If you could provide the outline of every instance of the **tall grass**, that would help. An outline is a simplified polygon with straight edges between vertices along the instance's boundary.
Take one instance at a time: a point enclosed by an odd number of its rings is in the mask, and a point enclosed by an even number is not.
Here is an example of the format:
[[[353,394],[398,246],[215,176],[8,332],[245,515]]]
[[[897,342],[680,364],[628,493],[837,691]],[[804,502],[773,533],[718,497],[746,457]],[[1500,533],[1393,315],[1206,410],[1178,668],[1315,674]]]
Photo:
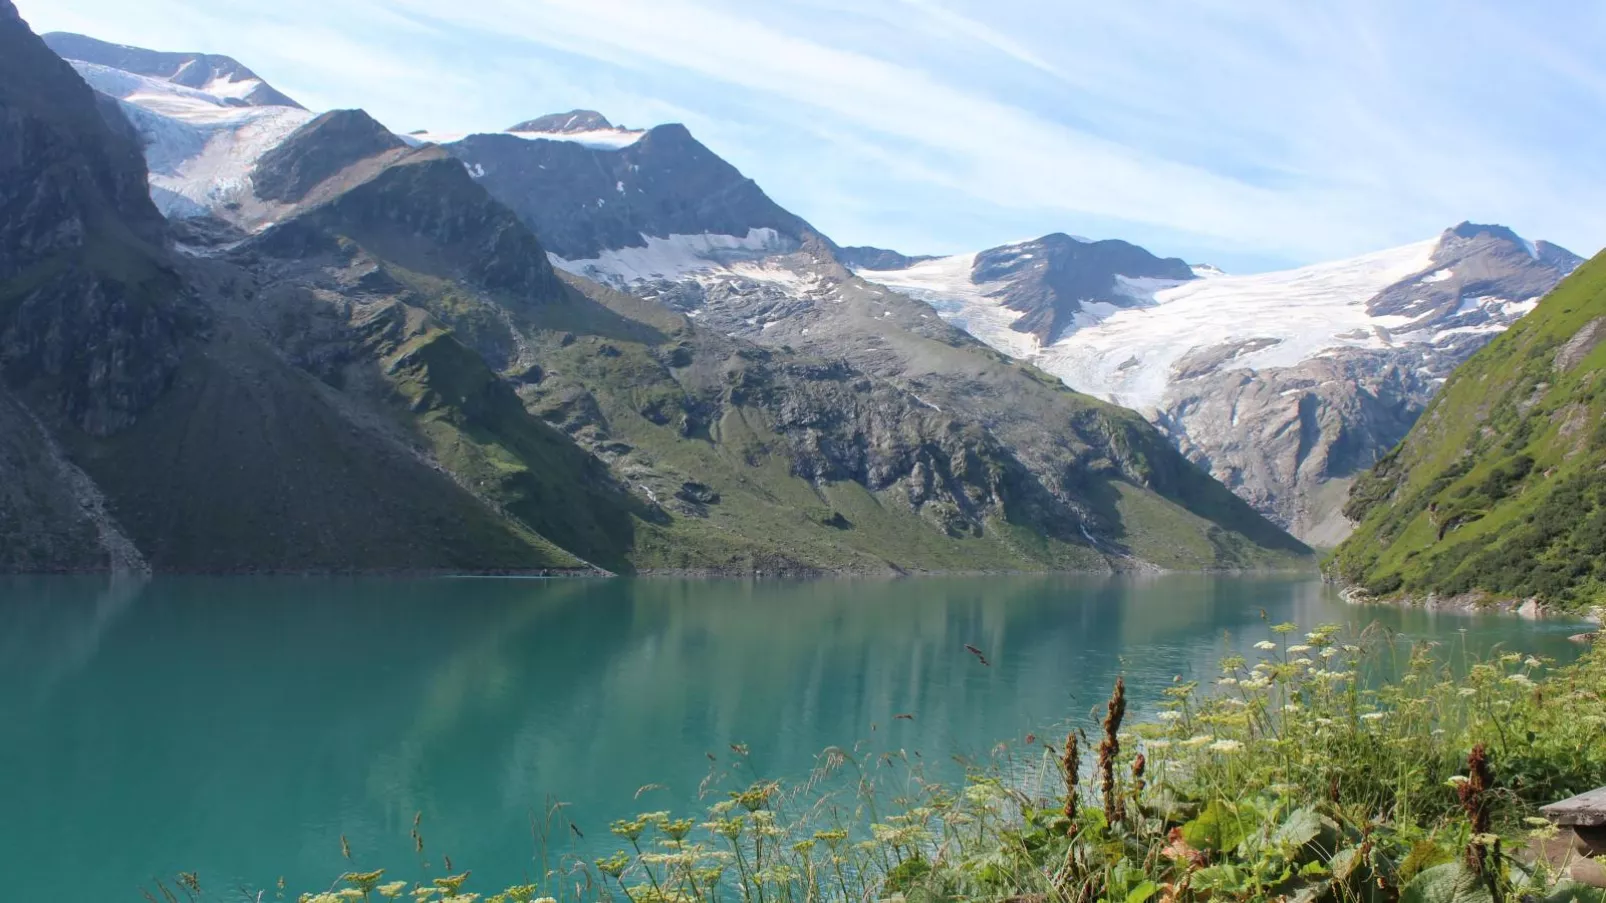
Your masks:
[[[384,872],[348,873],[339,889],[299,897],[303,903],[391,899],[460,903],[846,903],[903,897],[907,901],[1001,900],[1016,903],[1071,903],[1203,900],[1392,901],[1600,900],[1602,892],[1569,883],[1557,867],[1522,852],[1555,832],[1538,814],[1538,806],[1606,783],[1606,654],[1597,649],[1566,669],[1518,652],[1483,656],[1424,643],[1404,651],[1383,635],[1277,625],[1254,658],[1228,657],[1213,684],[1179,683],[1168,688],[1158,718],[1124,731],[1125,687],[1118,680],[1100,726],[1092,774],[1081,774],[1080,750],[1091,744],[1076,725],[1059,748],[1043,744],[1035,755],[999,757],[957,783],[928,780],[918,758],[835,748],[823,752],[817,770],[796,784],[761,781],[729,794],[694,816],[650,811],[612,825],[619,852],[587,863],[573,856],[545,863],[540,881],[480,898],[461,876],[386,882]]]

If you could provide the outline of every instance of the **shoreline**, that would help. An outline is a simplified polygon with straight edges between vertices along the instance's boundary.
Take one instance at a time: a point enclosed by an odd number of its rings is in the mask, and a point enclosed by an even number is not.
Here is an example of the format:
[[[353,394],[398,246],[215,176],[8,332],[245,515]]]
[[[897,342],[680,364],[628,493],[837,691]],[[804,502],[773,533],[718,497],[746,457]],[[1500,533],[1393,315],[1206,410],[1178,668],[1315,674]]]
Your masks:
[[[1447,596],[1430,593],[1425,596],[1403,596],[1381,597],[1371,595],[1358,586],[1344,585],[1339,588],[1339,597],[1348,604],[1357,606],[1384,605],[1458,614],[1495,614],[1513,616],[1527,620],[1568,620],[1600,626],[1606,618],[1606,608],[1598,607],[1573,611],[1542,604],[1537,598],[1519,599],[1505,599],[1486,593],[1476,592]],[[1601,639],[1604,631],[1597,629],[1573,635],[1569,639],[1587,646]]]

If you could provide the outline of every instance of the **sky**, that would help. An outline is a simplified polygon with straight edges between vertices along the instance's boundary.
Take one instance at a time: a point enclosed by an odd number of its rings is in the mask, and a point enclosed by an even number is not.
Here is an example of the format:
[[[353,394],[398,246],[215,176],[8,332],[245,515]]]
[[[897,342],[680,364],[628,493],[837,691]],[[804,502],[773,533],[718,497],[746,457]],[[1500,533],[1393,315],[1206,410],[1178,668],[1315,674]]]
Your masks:
[[[64,30],[148,48],[230,54],[312,110],[362,107],[395,131],[495,131],[545,113],[586,107],[633,128],[678,121],[787,207],[839,242],[930,254],[966,252],[1057,232],[1138,242],[1158,254],[1250,272],[1339,258],[1428,238],[1462,220],[1500,223],[1589,256],[1606,244],[1606,114],[1606,4],[1576,0],[1521,5],[1502,0],[1144,0],[274,0],[16,0],[37,32]]]

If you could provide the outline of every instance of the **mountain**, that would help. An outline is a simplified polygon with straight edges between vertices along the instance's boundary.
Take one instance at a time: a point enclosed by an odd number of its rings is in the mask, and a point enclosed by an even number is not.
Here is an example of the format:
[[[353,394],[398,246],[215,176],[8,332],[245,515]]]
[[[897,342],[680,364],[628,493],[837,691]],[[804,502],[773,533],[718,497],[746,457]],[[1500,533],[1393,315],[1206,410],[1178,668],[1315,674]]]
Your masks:
[[[576,113],[532,120],[497,135],[393,135],[359,110],[315,115],[289,107],[251,108],[272,119],[250,120],[167,83],[78,60],[73,67],[98,88],[112,88],[153,162],[152,193],[164,206],[187,291],[216,323],[209,333],[263,352],[247,361],[215,354],[216,379],[269,368],[277,381],[301,381],[328,407],[331,428],[345,418],[358,445],[402,451],[484,517],[458,552],[500,529],[503,556],[452,566],[474,570],[590,563],[611,570],[855,571],[1288,566],[1303,563],[1306,550],[1184,460],[1140,417],[1071,392],[940,322],[925,305],[869,287],[836,262],[834,245],[675,125],[634,132]],[[205,490],[85,468],[132,539],[159,570],[205,557],[168,551],[172,515],[145,516],[166,497]],[[124,450],[171,455],[193,407],[209,401],[203,381],[194,396],[172,390],[128,430]],[[250,427],[251,441],[294,452],[304,431],[279,418]],[[217,476],[212,447],[187,445],[184,473]],[[250,406],[208,404],[221,436]],[[223,558],[242,539],[212,529],[212,552]],[[391,496],[408,501],[421,477],[396,476]],[[767,330],[745,308],[773,305]],[[419,555],[410,567],[441,567],[439,555]],[[242,492],[274,481],[258,472]]]
[[[209,54],[161,52],[114,44],[77,34],[57,32],[42,36],[45,44],[61,58],[85,62],[163,81],[223,99],[232,106],[280,106],[301,109],[300,105],[269,85],[252,71],[230,57]]]
[[[1339,577],[1375,595],[1466,596],[1576,606],[1601,603],[1606,582],[1606,254],[1581,266],[1528,314],[1459,367],[1399,447],[1356,481],[1346,512],[1360,523],[1353,536],[1340,546],[1330,566]]]
[[[286,361],[244,314],[259,308],[253,277],[228,265],[175,253],[170,227],[152,203],[136,134],[115,103],[99,101],[86,83],[28,29],[9,0],[0,4],[0,205],[0,487],[0,571],[162,570],[166,571],[491,570],[581,566],[573,556],[514,524],[419,454],[387,402],[364,407]]]
[[[473,135],[444,144],[476,181],[517,213],[543,241],[557,267],[682,313],[700,326],[781,352],[843,362],[855,371],[899,386],[929,410],[970,422],[1012,452],[1044,488],[1047,510],[1100,552],[1181,566],[1225,566],[1234,560],[1190,539],[1179,556],[1161,539],[1179,513],[1195,532],[1202,518],[1277,544],[1238,503],[1171,451],[1161,436],[1131,414],[1067,391],[1034,369],[1008,361],[935,316],[930,306],[864,283],[841,263],[848,254],[798,216],[774,203],[759,187],[677,125],[666,125],[614,145],[552,137]],[[1156,493],[1167,502],[1154,507],[1127,495],[1133,486]],[[1139,265],[1176,268],[1137,250]],[[1098,257],[1121,257],[1115,242]]]
[[[1156,257],[1119,242],[1092,242],[1060,235],[974,254],[922,262],[900,270],[862,271],[863,277],[930,302],[946,319],[1005,352],[1035,363],[1075,388],[1146,413],[1193,460],[1281,525],[1314,545],[1333,545],[1351,529],[1340,510],[1350,481],[1402,438],[1449,371],[1524,313],[1581,260],[1553,244],[1528,242],[1504,227],[1462,223],[1432,240],[1349,260],[1254,276],[1235,276]]]
[[[892,250],[866,246],[851,246],[838,249],[837,258],[843,265],[856,270],[895,270],[906,269],[916,264],[938,259],[934,256],[908,256]]]
[[[170,217],[197,217],[251,197],[249,177],[259,158],[315,116],[276,92],[263,93],[261,103],[248,103],[236,94],[246,82],[236,83],[221,79],[201,80],[201,88],[183,84],[163,76],[122,69],[99,60],[118,60],[122,52],[136,62],[147,59],[152,53],[59,34],[57,44],[82,79],[102,95],[115,99],[124,117],[133,124],[145,149],[152,197],[161,212]],[[165,72],[164,66],[139,66],[146,71]],[[92,59],[76,59],[74,52],[83,52]],[[278,97],[286,103],[270,103]]]

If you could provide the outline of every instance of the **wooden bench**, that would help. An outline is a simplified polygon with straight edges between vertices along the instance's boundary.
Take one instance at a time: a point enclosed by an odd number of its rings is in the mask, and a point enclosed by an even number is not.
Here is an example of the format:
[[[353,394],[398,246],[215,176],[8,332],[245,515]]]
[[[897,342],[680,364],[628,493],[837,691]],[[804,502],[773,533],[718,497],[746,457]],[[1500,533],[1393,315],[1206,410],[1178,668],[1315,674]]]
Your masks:
[[[1556,839],[1543,845],[1545,857],[1555,864],[1569,863],[1572,878],[1597,886],[1606,886],[1606,870],[1597,862],[1590,861],[1590,857],[1606,855],[1606,786],[1541,808],[1542,814],[1562,830]]]

